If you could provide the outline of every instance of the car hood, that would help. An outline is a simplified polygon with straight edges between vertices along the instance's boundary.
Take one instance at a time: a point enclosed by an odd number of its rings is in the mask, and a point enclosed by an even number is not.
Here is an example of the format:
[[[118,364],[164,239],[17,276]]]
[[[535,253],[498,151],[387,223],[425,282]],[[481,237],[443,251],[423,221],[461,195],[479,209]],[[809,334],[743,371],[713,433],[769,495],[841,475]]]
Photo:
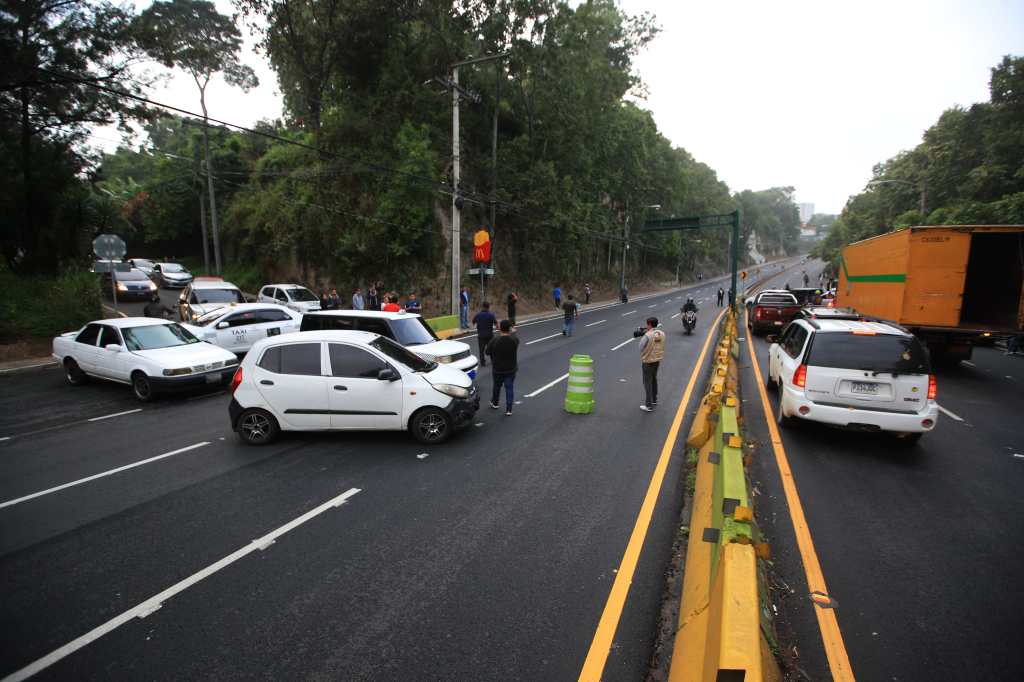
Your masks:
[[[201,316],[211,311],[226,307],[230,303],[205,303],[201,304],[191,304],[191,311],[199,316]]]
[[[193,277],[190,273],[168,272],[162,272],[161,275],[168,279],[190,279]]]
[[[208,365],[219,362],[225,364],[237,362],[236,356],[231,352],[206,342],[173,347],[138,351],[133,351],[134,354],[144,357],[165,368],[194,367],[200,365]]]
[[[424,359],[435,360],[440,357],[451,356],[470,350],[469,346],[464,342],[449,340],[440,340],[431,343],[411,346],[407,348]]]
[[[438,365],[435,369],[422,375],[430,384],[449,384],[469,389],[473,383],[466,372],[444,365]]]
[[[211,330],[215,330],[214,326],[206,327],[184,323],[179,323],[181,327],[186,329],[195,336],[199,338],[204,338]]]

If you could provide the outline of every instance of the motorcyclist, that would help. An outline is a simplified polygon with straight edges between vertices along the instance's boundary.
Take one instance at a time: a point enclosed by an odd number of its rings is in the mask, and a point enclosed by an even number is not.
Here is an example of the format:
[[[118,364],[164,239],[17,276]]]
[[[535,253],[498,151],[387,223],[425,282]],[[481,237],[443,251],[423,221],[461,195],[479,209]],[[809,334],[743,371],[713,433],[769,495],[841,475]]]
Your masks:
[[[144,317],[162,318],[172,313],[171,309],[163,305],[158,292],[154,292],[150,302],[147,303],[144,309]]]
[[[683,306],[681,310],[684,313],[688,311],[698,312],[698,309],[692,297],[693,296],[688,296],[686,301]]]

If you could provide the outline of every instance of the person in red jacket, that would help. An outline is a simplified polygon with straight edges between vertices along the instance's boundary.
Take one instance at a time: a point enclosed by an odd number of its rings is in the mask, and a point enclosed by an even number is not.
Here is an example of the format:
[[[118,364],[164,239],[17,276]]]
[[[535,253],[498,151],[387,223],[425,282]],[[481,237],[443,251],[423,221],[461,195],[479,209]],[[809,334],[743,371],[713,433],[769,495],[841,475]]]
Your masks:
[[[388,298],[388,302],[383,306],[382,310],[385,312],[400,312],[401,310],[398,304],[398,295],[390,295]]]

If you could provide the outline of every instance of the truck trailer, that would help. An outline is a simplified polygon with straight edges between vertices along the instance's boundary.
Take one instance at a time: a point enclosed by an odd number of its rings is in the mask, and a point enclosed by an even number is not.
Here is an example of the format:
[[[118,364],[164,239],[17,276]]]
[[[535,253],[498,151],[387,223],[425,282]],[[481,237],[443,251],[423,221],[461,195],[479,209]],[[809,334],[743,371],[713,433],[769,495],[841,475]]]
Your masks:
[[[927,344],[935,361],[951,363],[969,359],[974,345],[993,338],[1021,333],[1024,321],[1024,226],[923,226],[903,229],[848,245],[842,250],[836,305],[854,307],[859,313],[896,322],[911,331]]]

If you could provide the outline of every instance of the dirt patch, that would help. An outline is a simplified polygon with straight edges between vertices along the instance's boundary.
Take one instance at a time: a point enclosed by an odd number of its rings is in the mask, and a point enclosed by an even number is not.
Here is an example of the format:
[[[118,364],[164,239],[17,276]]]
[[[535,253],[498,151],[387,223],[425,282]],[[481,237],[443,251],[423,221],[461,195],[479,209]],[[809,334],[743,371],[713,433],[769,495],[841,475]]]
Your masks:
[[[34,359],[48,360],[52,350],[52,339],[37,337],[30,337],[22,340],[0,344],[0,363],[4,363]]]

